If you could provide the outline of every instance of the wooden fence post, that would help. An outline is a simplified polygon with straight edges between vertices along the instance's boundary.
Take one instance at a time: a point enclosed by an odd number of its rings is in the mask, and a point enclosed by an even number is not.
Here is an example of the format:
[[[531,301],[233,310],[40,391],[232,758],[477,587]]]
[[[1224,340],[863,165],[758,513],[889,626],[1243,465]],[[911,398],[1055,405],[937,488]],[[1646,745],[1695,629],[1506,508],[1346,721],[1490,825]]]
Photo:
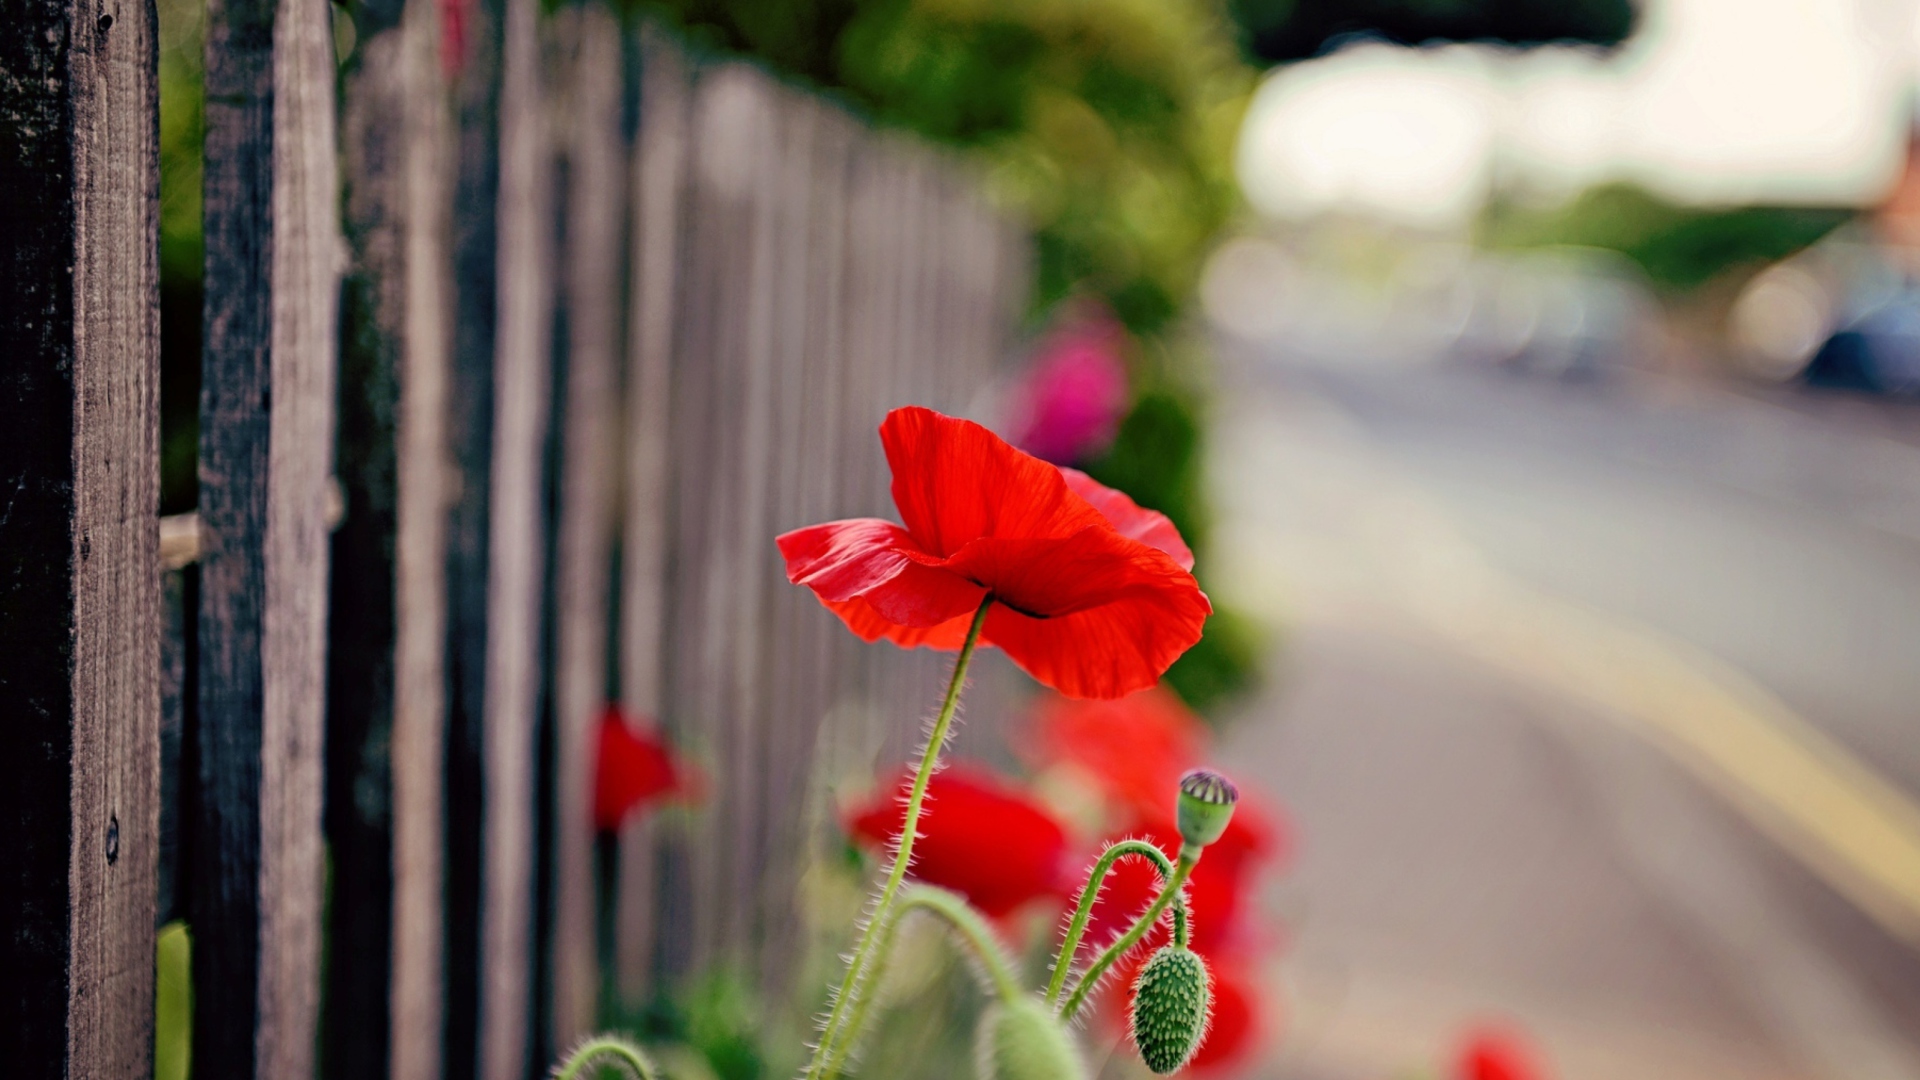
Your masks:
[[[156,18],[148,0],[45,0],[10,6],[0,49],[0,401],[0,717],[0,754],[8,773],[0,788],[0,1033],[0,1069],[23,1079],[146,1075],[151,1059],[159,762],[158,364]]]
[[[546,125],[537,0],[505,0],[502,30],[493,400],[490,450],[487,624],[483,730],[484,837],[482,843],[479,1064],[482,1080],[519,1080],[533,1069],[535,885],[536,732],[541,691],[546,541],[546,454],[551,388],[553,218],[551,196],[551,145]]]
[[[447,417],[452,493],[447,542],[446,918],[447,970],[444,1075],[450,1080],[475,1080],[480,1069],[483,982],[487,971],[482,942],[487,807],[485,723],[491,614],[489,584],[499,260],[496,241],[499,234],[501,67],[505,0],[475,0],[467,5],[463,55],[444,58],[451,75],[454,110],[451,246],[453,271],[451,345]]]
[[[552,969],[552,1040],[564,1046],[589,1033],[595,1023],[598,988],[592,789],[595,721],[609,699],[608,655],[612,551],[617,497],[621,263],[625,218],[625,158],[621,124],[623,93],[621,26],[611,10],[591,1],[563,13],[569,68],[565,82],[566,170],[564,290],[564,355],[555,361],[565,392],[558,398],[561,453],[555,575],[553,880]]]
[[[318,1000],[322,854],[320,837],[329,478],[331,464],[339,240],[334,119],[335,61],[327,0],[212,0],[207,15],[205,185],[206,298],[199,471],[202,562],[199,657],[198,780],[190,912],[195,938],[195,1068],[203,1075],[243,1079],[311,1076]]]
[[[356,266],[345,291],[349,340],[343,345],[339,469],[348,515],[335,535],[329,658],[328,831],[333,866],[326,1059],[329,1074],[341,1077],[433,1077],[441,1073],[445,982],[444,857],[448,451],[446,430],[450,303],[448,109],[440,82],[439,22],[431,0],[411,0],[386,27],[372,8],[361,11],[359,55],[345,91],[346,213]]]
[[[676,289],[682,255],[681,214],[688,145],[689,65],[673,43],[651,26],[641,30],[639,115],[630,170],[630,264],[623,474],[622,591],[620,610],[620,693],[629,715],[660,724],[668,533],[670,430]],[[616,928],[618,985],[624,1000],[639,1002],[652,986],[659,882],[655,829],[648,822],[627,826],[621,838]]]

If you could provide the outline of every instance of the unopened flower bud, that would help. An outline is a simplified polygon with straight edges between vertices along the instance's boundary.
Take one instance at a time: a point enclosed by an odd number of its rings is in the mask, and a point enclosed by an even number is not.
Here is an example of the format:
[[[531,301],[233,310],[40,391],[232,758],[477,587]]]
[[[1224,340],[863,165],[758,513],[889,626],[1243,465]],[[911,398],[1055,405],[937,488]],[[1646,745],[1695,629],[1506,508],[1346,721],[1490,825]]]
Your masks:
[[[1148,1067],[1156,1074],[1169,1074],[1185,1066],[1204,1040],[1210,1016],[1211,993],[1209,976],[1204,962],[1197,954],[1183,947],[1171,945],[1159,949],[1143,968],[1135,984],[1130,1019],[1132,1037]]]
[[[1228,826],[1239,796],[1236,786],[1220,773],[1205,768],[1188,771],[1180,781],[1177,808],[1178,827],[1184,842],[1197,847],[1203,847],[1218,840]]]
[[[979,1080],[1085,1080],[1087,1073],[1077,1044],[1050,1009],[1037,999],[1023,995],[1015,1000],[995,1002],[982,1016],[976,1037],[976,1057]]]

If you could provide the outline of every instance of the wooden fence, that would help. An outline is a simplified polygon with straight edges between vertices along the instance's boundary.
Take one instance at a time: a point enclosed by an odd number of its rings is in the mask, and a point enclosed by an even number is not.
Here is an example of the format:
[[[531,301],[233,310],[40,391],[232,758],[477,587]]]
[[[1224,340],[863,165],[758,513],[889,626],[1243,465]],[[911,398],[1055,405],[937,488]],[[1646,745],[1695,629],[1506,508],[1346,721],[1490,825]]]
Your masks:
[[[788,992],[805,942],[795,891],[830,798],[824,782],[906,754],[944,673],[945,657],[861,645],[781,575],[773,535],[827,517],[892,512],[875,427],[887,408],[912,401],[964,412],[1004,359],[1025,285],[1026,241],[982,203],[966,168],[739,63],[703,60],[594,2],[543,15],[540,0],[365,2],[343,63],[328,0],[209,0],[206,78],[206,296],[197,517],[157,520],[158,315],[154,9],[141,0],[43,0],[11,9],[0,43],[0,432],[0,751],[16,778],[0,787],[0,1055],[12,1077],[140,1076],[151,1070],[155,927],[178,916],[193,930],[194,1068],[199,1077],[524,1077],[607,1013],[609,991],[630,1005],[696,971],[729,969],[775,998]],[[658,722],[711,777],[706,802],[597,842],[590,825],[593,724],[609,699]],[[1006,666],[987,665],[973,709],[991,718],[1017,685]],[[595,923],[609,877],[617,919]]]

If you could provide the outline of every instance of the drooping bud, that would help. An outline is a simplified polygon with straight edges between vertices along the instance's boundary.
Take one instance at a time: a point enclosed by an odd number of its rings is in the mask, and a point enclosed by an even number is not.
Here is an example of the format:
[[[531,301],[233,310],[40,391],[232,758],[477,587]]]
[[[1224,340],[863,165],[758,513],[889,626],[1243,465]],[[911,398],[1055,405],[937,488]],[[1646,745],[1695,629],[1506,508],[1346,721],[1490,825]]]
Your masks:
[[[1156,1074],[1170,1074],[1186,1064],[1204,1041],[1210,1017],[1211,999],[1210,979],[1204,961],[1196,953],[1177,945],[1162,947],[1142,969],[1134,987],[1130,1018],[1132,1037],[1148,1067]]]
[[[979,1080],[1085,1080],[1087,1074],[1078,1045],[1049,1008],[1037,999],[1023,995],[1013,1000],[996,1002],[983,1014],[976,1035],[976,1058]]]
[[[1188,771],[1180,781],[1177,808],[1178,827],[1184,841],[1196,847],[1203,847],[1218,840],[1230,823],[1239,794],[1234,784],[1223,775],[1212,770],[1201,768]]]

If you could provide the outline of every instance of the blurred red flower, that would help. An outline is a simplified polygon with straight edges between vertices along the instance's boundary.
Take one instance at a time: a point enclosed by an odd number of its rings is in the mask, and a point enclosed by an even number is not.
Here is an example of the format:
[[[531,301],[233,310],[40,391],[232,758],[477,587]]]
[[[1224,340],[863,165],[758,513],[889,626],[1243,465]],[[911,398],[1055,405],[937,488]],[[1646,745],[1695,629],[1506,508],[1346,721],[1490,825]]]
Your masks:
[[[891,411],[879,430],[893,474],[892,495],[905,527],[878,519],[849,519],[802,528],[778,537],[790,581],[807,586],[857,634],[868,641],[886,638],[903,647],[959,648],[976,607],[990,594],[996,601],[983,627],[982,642],[999,648],[1037,680],[1073,698],[1113,698],[1152,685],[1176,658],[1197,641],[1211,607],[1190,572],[1191,555],[1165,518],[1084,477],[1068,478],[1056,467],[1016,449],[980,425],[915,406]]]
[[[1253,1056],[1264,1036],[1266,1027],[1261,996],[1247,972],[1238,964],[1209,957],[1213,994],[1211,1023],[1206,1038],[1188,1065],[1189,1069],[1200,1072],[1230,1069],[1243,1063]]]
[[[628,814],[640,806],[674,795],[696,796],[700,785],[697,771],[678,761],[668,745],[653,731],[635,732],[618,706],[608,706],[598,724],[594,811],[595,826],[604,832],[618,829]]]
[[[1472,1030],[1461,1046],[1454,1065],[1453,1080],[1548,1080],[1550,1075],[1535,1052],[1519,1034],[1510,1030],[1489,1026]]]
[[[1124,805],[1126,815],[1165,814],[1174,804],[1179,778],[1185,771],[1201,763],[1209,734],[1202,721],[1172,692],[1157,686],[1116,700],[1082,701],[1048,695],[1037,704],[1027,739],[1026,756],[1038,766],[1069,763],[1096,781],[1109,799]]]
[[[456,78],[463,68],[466,54],[467,28],[470,0],[439,0],[439,10],[441,30],[440,58],[443,75],[449,80]]]
[[[1282,850],[1279,829],[1271,817],[1243,797],[1224,835],[1207,849],[1189,878],[1188,893],[1193,916],[1191,947],[1211,961],[1251,944],[1252,933],[1245,920],[1247,895],[1258,871],[1275,859]],[[1093,912],[1083,948],[1097,950],[1125,930],[1158,894],[1158,873],[1144,859],[1132,858],[1121,860],[1108,874],[1100,900]],[[1131,828],[1109,839],[1136,837],[1152,843],[1173,859],[1182,841],[1172,817],[1142,818]],[[1166,942],[1169,930],[1164,920],[1143,942],[1148,950]]]
[[[1063,894],[1067,844],[1064,830],[1043,805],[983,766],[954,765],[930,778],[910,874],[918,880],[958,892],[989,917],[1002,918],[1036,898]],[[895,842],[904,824],[906,793],[913,777],[904,771],[897,781],[880,787],[871,801],[851,809],[846,818],[849,833],[870,848],[882,848]]]
[[[1007,427],[1013,444],[1045,460],[1064,466],[1102,452],[1112,443],[1128,401],[1127,372],[1121,355],[1126,333],[1112,314],[1101,307],[1078,312],[1044,341],[1029,371],[1013,389]]]

